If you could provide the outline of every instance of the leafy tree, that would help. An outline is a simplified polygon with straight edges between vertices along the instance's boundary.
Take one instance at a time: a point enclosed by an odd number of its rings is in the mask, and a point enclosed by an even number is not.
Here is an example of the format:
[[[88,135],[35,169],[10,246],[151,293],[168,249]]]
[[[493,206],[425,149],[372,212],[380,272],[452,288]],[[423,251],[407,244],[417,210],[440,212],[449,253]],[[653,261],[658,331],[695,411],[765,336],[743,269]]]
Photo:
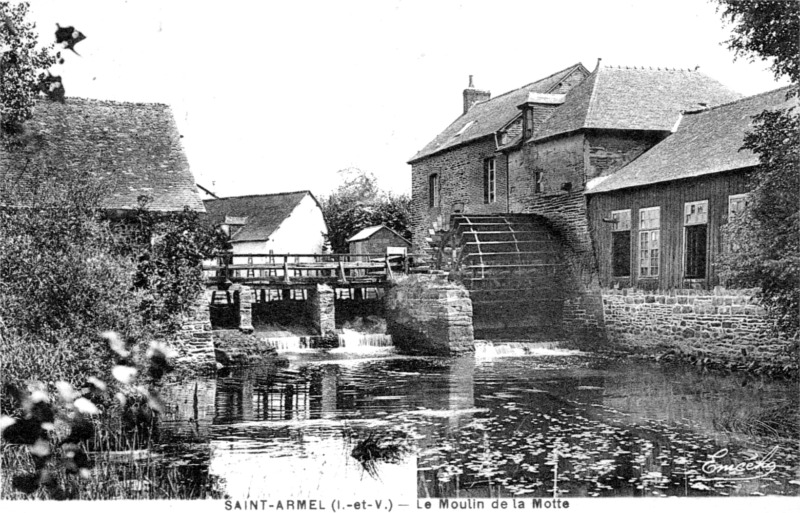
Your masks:
[[[37,48],[37,37],[34,24],[26,20],[29,7],[29,2],[22,2],[12,6],[10,2],[0,2],[0,77],[0,124],[5,132],[18,132],[24,121],[31,118],[35,99],[39,86],[46,77],[46,72],[56,61],[52,45],[42,48]]]
[[[338,172],[342,178],[341,184],[330,196],[322,198],[321,204],[328,228],[328,242],[335,253],[348,253],[347,239],[366,227],[374,225],[384,224],[410,240],[410,198],[406,195],[398,195],[381,191],[374,174],[351,168]]]
[[[766,111],[755,117],[753,130],[746,136],[743,148],[753,151],[759,158],[760,164],[751,181],[752,194],[745,212],[725,228],[726,238],[732,242],[729,252],[720,258],[721,274],[735,285],[760,287],[762,300],[775,322],[776,330],[795,339],[800,333],[800,176],[800,121],[795,107],[784,110]],[[777,79],[786,75],[795,84],[786,96],[797,98],[799,78],[800,46],[800,3],[793,1],[741,0],[719,0],[723,18],[733,24],[733,36],[726,43],[737,55],[772,60],[771,68]]]
[[[796,84],[800,83],[800,2],[793,0],[717,0],[719,5],[717,10],[722,12],[723,19],[732,25],[733,36],[725,42],[729,49],[735,52],[736,57],[746,57],[752,61],[757,57],[764,60],[772,59],[771,67],[776,77],[787,76]]]
[[[726,239],[733,241],[731,251],[721,257],[721,273],[736,285],[760,287],[762,300],[769,310],[779,331],[794,338],[800,330],[798,315],[800,311],[800,171],[800,119],[795,112],[766,111],[755,118],[756,128],[746,136],[744,147],[759,155],[760,167],[752,179],[752,191],[749,204],[744,213],[725,228]]]

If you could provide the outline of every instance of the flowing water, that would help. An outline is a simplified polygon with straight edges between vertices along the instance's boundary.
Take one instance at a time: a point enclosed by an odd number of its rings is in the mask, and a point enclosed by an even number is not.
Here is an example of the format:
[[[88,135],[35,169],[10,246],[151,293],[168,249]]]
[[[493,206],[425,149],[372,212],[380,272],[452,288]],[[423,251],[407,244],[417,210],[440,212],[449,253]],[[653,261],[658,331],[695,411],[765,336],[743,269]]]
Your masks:
[[[166,447],[194,447],[222,491],[232,498],[398,498],[433,497],[674,496],[800,494],[797,431],[791,431],[798,410],[796,385],[764,379],[704,373],[695,368],[630,359],[612,360],[543,343],[534,348],[512,344],[504,346],[481,346],[475,356],[452,358],[417,358],[394,355],[391,347],[361,347],[288,354],[289,366],[241,369],[227,375],[163,388],[163,397],[171,406],[160,433]]]

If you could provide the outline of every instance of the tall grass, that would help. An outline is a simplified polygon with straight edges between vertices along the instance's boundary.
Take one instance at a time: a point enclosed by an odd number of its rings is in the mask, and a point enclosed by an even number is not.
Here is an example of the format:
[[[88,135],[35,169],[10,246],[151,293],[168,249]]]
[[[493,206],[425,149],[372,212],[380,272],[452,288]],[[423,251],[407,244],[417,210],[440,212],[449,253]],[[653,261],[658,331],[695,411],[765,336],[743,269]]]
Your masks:
[[[34,493],[28,494],[15,490],[12,481],[14,475],[34,473],[36,464],[27,447],[3,443],[2,448],[2,465],[3,471],[0,475],[0,500],[46,500],[50,499],[97,500],[128,499],[218,499],[222,497],[215,479],[209,475],[206,464],[188,465],[182,460],[169,461],[152,450],[138,451],[102,451],[90,453],[94,467],[82,475],[65,473],[58,465],[58,458],[51,459],[46,468],[43,483]]]

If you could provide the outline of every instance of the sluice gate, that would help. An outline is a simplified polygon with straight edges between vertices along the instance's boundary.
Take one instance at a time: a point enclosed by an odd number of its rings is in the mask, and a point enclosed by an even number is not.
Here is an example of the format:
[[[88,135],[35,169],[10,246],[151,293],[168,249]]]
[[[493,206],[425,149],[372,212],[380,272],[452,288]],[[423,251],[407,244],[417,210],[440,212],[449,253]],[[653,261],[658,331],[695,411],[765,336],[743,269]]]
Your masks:
[[[555,340],[562,337],[562,320],[565,291],[566,264],[563,259],[560,240],[544,217],[531,214],[508,214],[486,215],[456,214],[450,218],[449,231],[435,234],[435,267],[448,272],[469,290],[473,305],[473,324],[476,338],[529,340],[538,341]]]

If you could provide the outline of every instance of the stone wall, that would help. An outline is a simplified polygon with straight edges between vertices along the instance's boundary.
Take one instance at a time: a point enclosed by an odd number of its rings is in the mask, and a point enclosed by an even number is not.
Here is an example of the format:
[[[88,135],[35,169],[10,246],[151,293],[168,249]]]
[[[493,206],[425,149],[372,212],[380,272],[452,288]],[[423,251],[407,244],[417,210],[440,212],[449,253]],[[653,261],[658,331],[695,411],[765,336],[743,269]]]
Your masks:
[[[639,156],[660,141],[664,136],[649,132],[639,133],[623,131],[590,131],[586,137],[586,150],[587,156],[586,163],[585,180],[587,181],[604,173],[612,173],[619,169]]]
[[[773,363],[790,360],[785,350],[789,343],[769,335],[770,322],[766,317],[766,311],[758,302],[752,290],[727,290],[718,287],[713,291],[699,290],[645,291],[634,289],[603,289],[602,293],[607,331],[611,342],[631,350],[649,353],[660,353],[670,349],[690,354],[703,355],[717,361],[729,361],[742,358],[744,349],[748,358],[756,361]]]
[[[177,351],[176,363],[178,367],[199,371],[215,367],[215,358],[211,327],[211,320],[209,307],[211,299],[211,291],[206,291],[198,296],[183,318],[180,330],[169,341],[170,346]]]
[[[307,306],[309,315],[313,326],[321,336],[329,336],[333,334],[336,328],[335,323],[335,303],[334,290],[326,284],[316,285],[316,289],[312,289],[308,291],[308,297]]]
[[[424,239],[428,236],[428,230],[440,215],[450,215],[454,204],[463,204],[465,213],[502,213],[507,211],[506,180],[507,160],[504,155],[495,155],[496,147],[494,137],[488,137],[423,159],[412,164],[412,219],[413,233],[412,240],[415,253],[426,250],[428,246]],[[484,204],[483,176],[484,170],[484,160],[491,157],[496,157],[496,203]],[[441,203],[439,207],[429,207],[428,180],[432,174],[439,174]]]
[[[407,354],[450,355],[474,351],[474,338],[472,322],[472,304],[467,290],[460,286],[447,281],[444,277],[429,275],[413,275],[400,278],[387,292],[385,298],[387,330],[392,336],[399,351]]]
[[[263,364],[275,360],[277,352],[274,348],[270,347],[258,337],[252,334],[244,333],[238,330],[214,330],[214,347],[217,361],[224,366],[250,366]]]

